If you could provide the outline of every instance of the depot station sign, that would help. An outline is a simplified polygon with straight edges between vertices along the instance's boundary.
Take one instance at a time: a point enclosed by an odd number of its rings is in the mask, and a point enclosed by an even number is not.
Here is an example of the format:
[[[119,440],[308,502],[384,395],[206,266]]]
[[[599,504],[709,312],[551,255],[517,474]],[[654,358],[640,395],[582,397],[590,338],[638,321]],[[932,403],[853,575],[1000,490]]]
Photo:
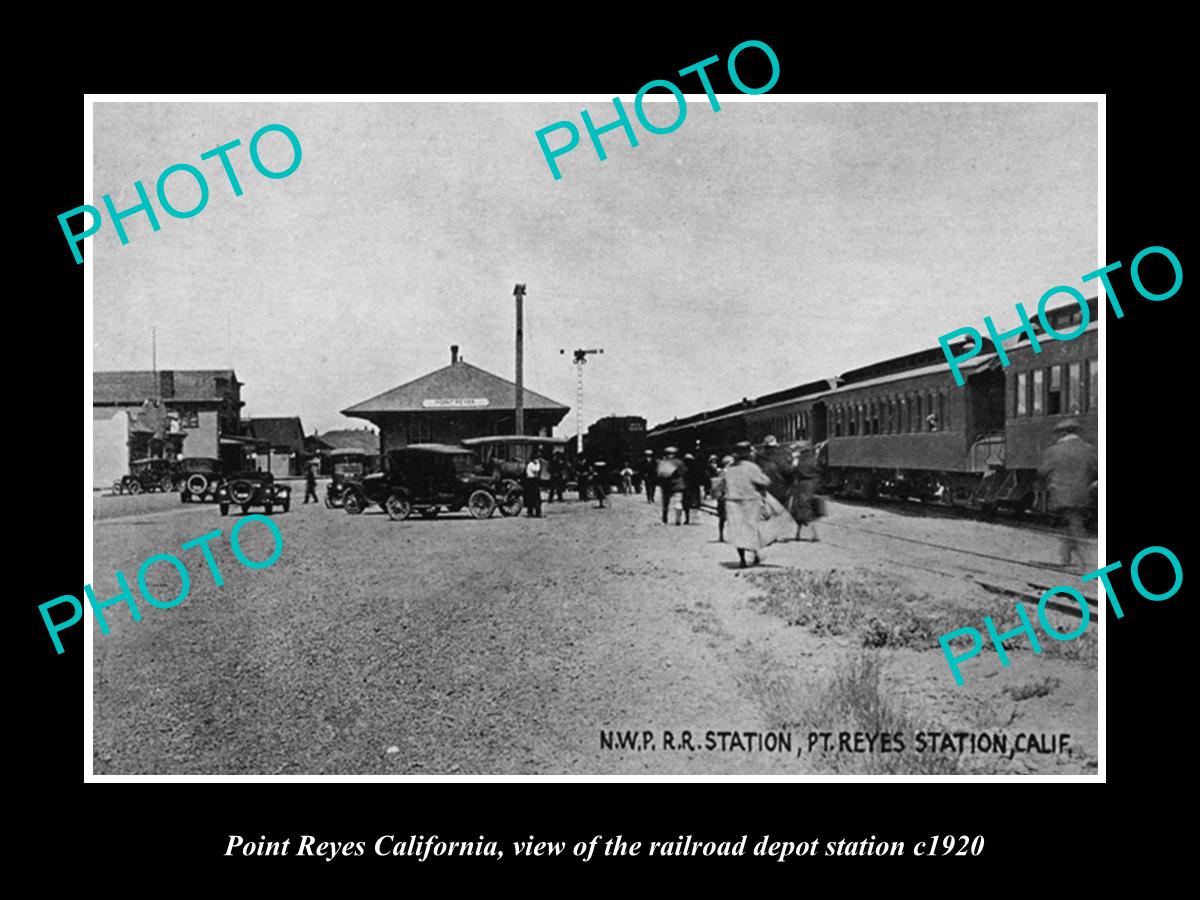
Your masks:
[[[478,408],[490,406],[488,398],[434,398],[432,399],[422,399],[422,406],[425,408]]]

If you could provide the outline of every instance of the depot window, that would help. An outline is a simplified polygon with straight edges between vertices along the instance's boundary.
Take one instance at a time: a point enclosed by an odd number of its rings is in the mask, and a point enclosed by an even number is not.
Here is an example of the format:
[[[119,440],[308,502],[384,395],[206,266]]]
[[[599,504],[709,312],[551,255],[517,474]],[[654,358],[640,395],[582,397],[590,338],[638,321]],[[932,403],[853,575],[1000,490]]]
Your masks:
[[[1067,393],[1067,412],[1074,414],[1081,413],[1083,408],[1082,387],[1082,365],[1079,361],[1068,364]]]
[[[1091,411],[1099,410],[1098,380],[1098,360],[1092,359],[1087,361],[1088,373],[1088,385],[1087,409]]]
[[[1015,402],[1014,417],[1026,417],[1028,414],[1028,380],[1027,373],[1021,372],[1016,375]]]
[[[1063,401],[1062,366],[1055,365],[1049,368],[1049,372],[1046,413],[1050,415],[1056,415],[1062,413],[1065,405]]]
[[[1045,370],[1041,369],[1037,369],[1032,372],[1032,415],[1036,416],[1044,414],[1045,409]]]

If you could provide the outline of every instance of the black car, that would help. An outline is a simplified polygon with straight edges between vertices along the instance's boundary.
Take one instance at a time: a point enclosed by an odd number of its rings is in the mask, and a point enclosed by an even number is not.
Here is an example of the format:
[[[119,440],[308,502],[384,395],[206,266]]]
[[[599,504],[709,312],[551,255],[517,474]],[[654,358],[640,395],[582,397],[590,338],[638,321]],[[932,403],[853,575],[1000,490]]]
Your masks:
[[[136,494],[158,490],[168,492],[173,489],[174,481],[175,463],[167,459],[155,458],[148,458],[133,461],[130,465],[131,472],[113,484],[113,493],[121,493]]]
[[[187,457],[179,460],[176,465],[175,482],[180,493],[181,502],[199,502],[213,499],[221,476],[221,463],[215,458]]]
[[[290,487],[276,483],[274,477],[270,472],[248,471],[232,475],[221,481],[215,492],[221,515],[227,515],[231,505],[237,505],[241,507],[243,514],[247,514],[253,506],[263,506],[267,515],[271,515],[278,506],[282,512],[288,512],[290,505]]]
[[[343,505],[349,514],[359,514],[372,504],[379,504],[393,520],[407,519],[414,510],[429,519],[443,510],[453,512],[465,507],[475,519],[487,519],[498,506],[503,515],[515,515],[520,513],[520,491],[506,484],[495,473],[481,474],[475,453],[465,447],[437,444],[414,444],[388,453],[385,458],[385,470],[344,484]]]

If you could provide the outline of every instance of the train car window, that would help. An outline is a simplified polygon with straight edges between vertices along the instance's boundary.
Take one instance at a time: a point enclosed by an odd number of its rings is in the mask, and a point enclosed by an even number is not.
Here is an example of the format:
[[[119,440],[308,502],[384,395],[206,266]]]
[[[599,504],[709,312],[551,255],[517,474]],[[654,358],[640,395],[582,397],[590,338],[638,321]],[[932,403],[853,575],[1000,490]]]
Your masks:
[[[1016,375],[1015,404],[1015,417],[1026,417],[1028,414],[1028,380],[1027,373],[1021,372]]]
[[[948,426],[947,415],[946,417],[947,407],[947,400],[945,392],[941,391],[938,396],[938,417],[937,421],[939,430],[946,430]]]
[[[916,395],[915,410],[915,418],[913,421],[912,431],[922,431],[922,422],[924,415],[924,407],[922,394]]]
[[[1048,415],[1057,415],[1064,411],[1062,373],[1062,367],[1058,365],[1049,367],[1049,374],[1046,411]]]
[[[1031,409],[1034,416],[1043,415],[1045,408],[1045,369],[1035,369],[1032,374],[1032,400]]]
[[[872,434],[880,434],[881,401],[877,401],[872,404]]]
[[[1067,402],[1067,412],[1074,414],[1082,413],[1082,370],[1081,362],[1073,362],[1068,365]]]
[[[1097,411],[1099,407],[1098,382],[1098,362],[1095,358],[1088,361],[1089,379],[1089,384],[1087,406],[1088,411]]]

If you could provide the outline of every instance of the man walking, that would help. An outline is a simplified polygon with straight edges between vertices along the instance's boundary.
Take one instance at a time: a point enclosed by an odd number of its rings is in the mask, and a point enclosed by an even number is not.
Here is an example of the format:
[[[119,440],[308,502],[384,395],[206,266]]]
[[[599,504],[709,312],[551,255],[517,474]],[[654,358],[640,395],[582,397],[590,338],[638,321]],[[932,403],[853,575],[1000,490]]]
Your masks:
[[[311,498],[312,502],[320,503],[316,493],[316,477],[314,464],[311,461],[306,467],[305,479],[306,489],[304,500],[304,504],[309,503]]]
[[[687,488],[687,469],[682,460],[676,458],[677,448],[668,446],[664,451],[664,458],[657,463],[656,473],[662,497],[662,524],[668,524],[668,511],[673,509],[676,526],[681,525],[684,511],[684,493]]]
[[[1046,481],[1049,509],[1066,518],[1067,533],[1063,538],[1060,551],[1061,565],[1065,568],[1071,566],[1073,554],[1078,556],[1082,565],[1090,565],[1084,553],[1082,542],[1085,538],[1083,515],[1089,503],[1091,491],[1097,479],[1097,449],[1079,437],[1080,425],[1075,419],[1066,419],[1053,428],[1060,436],[1044,453],[1039,473]]]

